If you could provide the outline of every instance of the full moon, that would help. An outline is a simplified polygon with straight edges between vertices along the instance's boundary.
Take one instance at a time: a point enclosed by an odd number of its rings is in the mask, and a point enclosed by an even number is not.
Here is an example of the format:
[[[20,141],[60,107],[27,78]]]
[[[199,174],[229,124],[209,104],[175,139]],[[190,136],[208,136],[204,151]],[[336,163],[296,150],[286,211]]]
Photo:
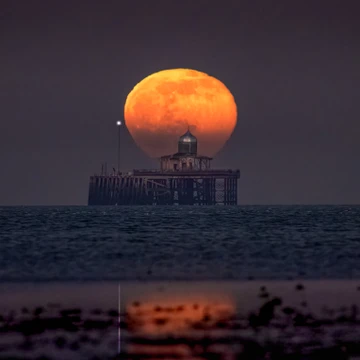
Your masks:
[[[189,129],[198,138],[198,154],[208,156],[214,156],[224,145],[231,135],[236,125],[237,119],[237,108],[234,98],[229,90],[221,81],[200,71],[180,68],[160,71],[148,76],[138,83],[128,95],[126,100],[124,109],[125,123],[130,133],[137,144],[143,151],[151,157],[159,157],[177,152],[177,139]]]

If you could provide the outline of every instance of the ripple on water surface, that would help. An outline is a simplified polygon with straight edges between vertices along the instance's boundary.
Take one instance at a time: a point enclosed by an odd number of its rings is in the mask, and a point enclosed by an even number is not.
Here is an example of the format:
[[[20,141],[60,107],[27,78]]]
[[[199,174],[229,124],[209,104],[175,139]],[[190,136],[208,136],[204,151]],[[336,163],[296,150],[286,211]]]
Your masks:
[[[227,207],[211,207],[0,207],[0,281],[38,280],[129,279],[240,279],[263,278],[267,279],[310,278],[351,278],[360,276],[360,206],[249,206]]]

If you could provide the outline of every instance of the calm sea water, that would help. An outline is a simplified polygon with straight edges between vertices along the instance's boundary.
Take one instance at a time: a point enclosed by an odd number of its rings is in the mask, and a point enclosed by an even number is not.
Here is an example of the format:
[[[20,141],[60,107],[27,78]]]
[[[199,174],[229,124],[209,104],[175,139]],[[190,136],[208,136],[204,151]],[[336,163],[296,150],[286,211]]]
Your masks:
[[[235,207],[0,207],[0,281],[86,280],[141,279],[227,279],[360,278],[360,206],[241,206]]]

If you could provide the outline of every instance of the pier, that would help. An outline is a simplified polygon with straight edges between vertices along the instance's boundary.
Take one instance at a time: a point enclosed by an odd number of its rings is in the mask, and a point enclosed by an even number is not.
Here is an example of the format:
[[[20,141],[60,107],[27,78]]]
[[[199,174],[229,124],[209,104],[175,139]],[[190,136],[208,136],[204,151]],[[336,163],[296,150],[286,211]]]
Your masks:
[[[223,170],[210,168],[212,158],[197,155],[197,140],[189,131],[179,139],[177,154],[160,157],[160,169],[152,170],[136,170],[126,173],[115,172],[109,175],[103,172],[99,175],[94,175],[90,177],[88,205],[208,205],[237,205],[238,193],[238,181],[241,171],[229,169]]]
[[[95,175],[90,177],[90,182],[88,204],[91,205],[213,205],[217,204],[228,205],[237,205],[237,183],[240,176],[239,170],[216,170],[179,172],[171,174],[163,171],[135,170],[132,174],[116,175]]]

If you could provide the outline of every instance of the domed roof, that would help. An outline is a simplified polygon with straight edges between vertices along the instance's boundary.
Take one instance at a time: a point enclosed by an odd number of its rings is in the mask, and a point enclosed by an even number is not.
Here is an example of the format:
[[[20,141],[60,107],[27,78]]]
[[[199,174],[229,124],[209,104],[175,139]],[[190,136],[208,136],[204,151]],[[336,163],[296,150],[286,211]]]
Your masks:
[[[183,135],[179,138],[178,145],[178,154],[187,154],[196,155],[197,153],[197,138],[193,135],[191,133],[189,129],[188,130],[184,135]]]
[[[179,142],[190,143],[192,143],[197,142],[197,138],[188,130],[186,133],[179,138]]]

